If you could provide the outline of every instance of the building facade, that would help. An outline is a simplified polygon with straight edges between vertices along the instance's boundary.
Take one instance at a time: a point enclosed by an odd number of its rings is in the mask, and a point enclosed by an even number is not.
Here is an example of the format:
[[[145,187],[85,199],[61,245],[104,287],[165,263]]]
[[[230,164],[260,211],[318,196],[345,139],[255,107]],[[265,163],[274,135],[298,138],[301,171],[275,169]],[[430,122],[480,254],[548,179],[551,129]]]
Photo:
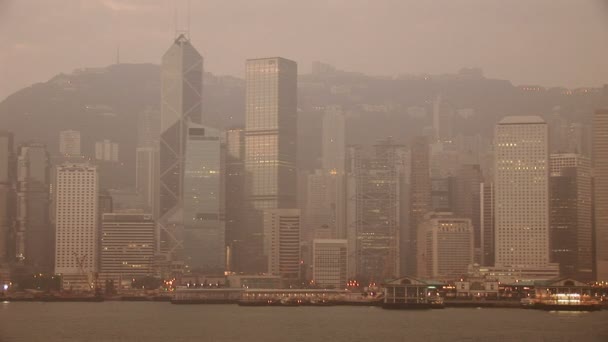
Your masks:
[[[155,249],[155,236],[156,226],[151,214],[132,213],[127,212],[123,213],[107,213],[102,215],[100,259],[100,271],[104,279],[110,279],[117,283],[122,279],[127,279],[151,275]]]
[[[347,240],[343,239],[314,239],[312,245],[313,245],[312,276],[313,283],[317,286],[328,288],[329,287],[339,289],[344,288],[348,280],[347,274],[348,268],[348,255]]]
[[[16,179],[15,174],[15,159],[13,141],[13,134],[6,131],[0,131],[0,263],[14,260],[14,242],[13,235],[15,215],[15,183]]]
[[[409,250],[407,260],[408,265],[407,269],[409,275],[417,275],[417,271],[418,267],[425,267],[423,263],[418,263],[417,258],[417,249],[419,233],[419,224],[423,221],[426,214],[432,210],[431,184],[430,171],[430,151],[427,137],[420,136],[415,138],[411,143],[410,150],[410,156],[411,160],[410,165],[411,169],[410,176],[410,198],[409,202],[410,206],[409,210],[410,214],[410,239]]]
[[[467,273],[468,266],[474,262],[474,230],[470,219],[466,218],[461,218],[451,213],[428,213],[420,227],[424,231],[425,241],[420,243],[418,250],[420,259],[424,260],[425,266],[425,271],[421,275],[428,279],[443,280],[454,280],[459,278]]]
[[[264,237],[263,251],[267,261],[266,268],[266,272],[294,281],[300,279],[301,274],[300,265],[300,209],[268,209],[263,211]]]

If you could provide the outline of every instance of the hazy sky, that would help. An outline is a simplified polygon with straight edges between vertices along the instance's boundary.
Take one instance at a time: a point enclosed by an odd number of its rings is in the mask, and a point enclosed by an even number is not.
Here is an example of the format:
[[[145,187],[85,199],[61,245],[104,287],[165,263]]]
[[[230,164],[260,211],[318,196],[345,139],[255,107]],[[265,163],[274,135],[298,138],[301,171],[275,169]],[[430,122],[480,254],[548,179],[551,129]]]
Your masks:
[[[402,73],[435,73],[454,72],[463,67],[482,67],[488,77],[508,79],[517,84],[536,84],[567,87],[598,86],[608,82],[608,0],[191,0],[191,39],[205,58],[205,69],[214,73],[243,76],[245,58],[280,55],[298,61],[301,73],[309,71],[311,62],[319,59],[342,69],[380,75],[392,75]],[[116,47],[120,45],[121,61],[130,63],[149,62],[158,63],[174,35],[174,11],[177,3],[181,27],[185,27],[186,0],[0,0],[0,100],[12,92],[35,82],[44,81],[60,72],[70,72],[76,68],[108,65],[115,61]]]

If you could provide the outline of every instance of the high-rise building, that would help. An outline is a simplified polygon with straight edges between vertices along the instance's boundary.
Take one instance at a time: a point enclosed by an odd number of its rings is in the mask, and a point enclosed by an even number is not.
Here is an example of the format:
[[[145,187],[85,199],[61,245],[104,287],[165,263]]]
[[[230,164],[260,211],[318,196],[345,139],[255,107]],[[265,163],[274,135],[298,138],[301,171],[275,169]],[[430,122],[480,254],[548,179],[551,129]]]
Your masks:
[[[595,112],[593,123],[593,160],[594,182],[595,228],[596,273],[597,281],[608,281],[608,109],[600,109]]]
[[[471,220],[467,218],[461,218],[451,213],[433,213],[426,214],[425,220],[421,223],[420,228],[424,233],[424,241],[420,241],[419,245],[417,250],[419,254],[418,258],[424,260],[425,268],[423,272],[419,272],[419,276],[430,279],[445,280],[454,280],[459,278],[466,274],[468,266],[474,262],[474,234]]]
[[[81,155],[81,135],[79,131],[72,130],[60,131],[59,151],[62,156],[72,157]]]
[[[330,107],[325,110],[322,121],[322,167],[323,169],[336,174],[343,174],[345,169],[345,150],[346,146],[345,139],[345,116],[340,107]]]
[[[138,147],[136,150],[136,190],[141,199],[143,205],[143,209],[148,213],[155,215],[157,207],[157,195],[156,191],[157,187],[158,155],[158,150],[153,147]]]
[[[353,176],[349,182],[347,212],[348,218],[347,235],[352,256],[349,262],[351,268],[350,275],[355,276],[361,281],[382,281],[399,276],[400,268],[400,241],[401,221],[400,188],[404,172],[404,150],[403,146],[395,144],[390,138],[374,146],[374,152],[372,156],[367,156],[361,151],[355,154]]]
[[[104,279],[110,279],[116,282],[125,279],[150,275],[152,271],[152,265],[156,246],[155,241],[156,226],[151,214],[132,213],[126,212],[124,213],[107,213],[102,215],[100,259],[100,271]]]
[[[118,162],[119,160],[119,147],[118,143],[106,139],[102,141],[95,142],[95,160],[105,161]]]
[[[15,239],[16,245],[15,255],[17,260],[29,266],[33,272],[51,272],[53,267],[54,249],[54,238],[50,218],[50,157],[45,145],[40,143],[27,143],[20,146],[18,151],[17,178],[17,222]]]
[[[482,249],[480,264],[484,266],[494,266],[495,260],[495,211],[494,188],[493,183],[484,183],[480,185],[480,231],[481,251]]]
[[[86,282],[91,283],[90,275],[98,270],[98,203],[99,193],[97,167],[86,164],[71,164],[67,163],[56,167],[55,196],[55,224],[56,228],[55,245],[55,273],[63,275],[64,287],[77,286],[87,287]]]
[[[240,271],[247,262],[243,258],[242,248],[246,240],[244,218],[245,204],[245,168],[244,164],[245,148],[244,136],[245,130],[239,127],[234,127],[225,131],[225,223],[227,254],[227,265],[230,270]]]
[[[430,153],[428,140],[425,136],[415,137],[411,144],[410,153],[410,164],[410,218],[410,243],[406,261],[408,265],[407,269],[409,275],[417,275],[417,267],[426,267],[416,260],[417,256],[416,248],[418,244],[417,242],[419,235],[419,224],[423,221],[426,214],[432,210],[430,167]]]
[[[510,116],[501,120],[495,128],[495,175],[494,179],[495,193],[495,265],[526,266],[541,266],[549,263],[549,177],[548,131],[547,125],[542,118],[535,116]]]
[[[476,164],[464,164],[457,172],[454,179],[453,211],[458,217],[470,219],[474,233],[475,263],[480,263],[482,251],[481,246],[480,200],[480,185],[483,181],[483,178],[480,166]]]
[[[303,210],[304,214],[303,221],[306,228],[302,232],[302,237],[304,241],[309,242],[317,238],[324,238],[326,239],[338,237],[338,223],[344,221],[339,217],[344,214],[342,208],[344,197],[339,192],[343,187],[340,183],[344,177],[328,170],[315,170],[315,173],[308,175],[306,197],[306,203]]]
[[[559,264],[561,276],[568,277],[583,281],[593,281],[593,250],[592,231],[593,227],[591,163],[589,158],[579,154],[568,153],[566,154],[551,154],[550,159],[550,239],[551,261]]]
[[[267,272],[291,280],[298,280],[300,277],[300,209],[268,209],[263,211],[264,242],[263,247],[264,254],[267,262]]]
[[[183,187],[183,228],[180,235],[183,247],[179,254],[187,267],[187,271],[224,274],[225,266],[225,239],[224,208],[222,201],[221,151],[220,132],[211,128],[191,123],[189,127],[185,158],[185,171]]]
[[[243,270],[252,272],[265,269],[265,262],[261,257],[262,237],[261,211],[267,209],[295,208],[296,204],[296,188],[297,184],[296,171],[297,93],[297,63],[283,58],[278,57],[246,60],[246,120],[245,143],[246,193],[248,210],[246,240],[248,246],[244,246],[243,250],[247,255],[248,265],[243,265]]]
[[[13,232],[14,223],[15,201],[15,160],[13,142],[13,134],[6,131],[0,131],[0,262],[5,261],[13,260],[14,245],[11,236]]]
[[[315,285],[322,287],[331,287],[337,289],[341,289],[345,287],[348,279],[347,276],[348,265],[347,240],[343,239],[314,239],[312,245],[312,279]]]
[[[201,124],[202,120],[202,90],[203,58],[192,45],[189,39],[183,34],[177,37],[162,59],[161,68],[161,111],[159,161],[159,202],[158,206],[159,248],[170,259],[174,259],[174,253],[183,247],[178,233],[183,224],[183,216],[182,211],[184,183],[186,146],[189,123]]]

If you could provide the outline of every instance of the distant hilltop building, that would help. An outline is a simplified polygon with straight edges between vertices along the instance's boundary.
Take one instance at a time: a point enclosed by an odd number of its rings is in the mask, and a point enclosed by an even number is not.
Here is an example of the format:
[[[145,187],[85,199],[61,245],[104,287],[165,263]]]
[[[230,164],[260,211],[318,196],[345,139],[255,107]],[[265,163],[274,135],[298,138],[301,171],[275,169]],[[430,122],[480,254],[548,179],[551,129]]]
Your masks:
[[[81,133],[78,131],[72,130],[60,131],[59,151],[62,156],[72,157],[81,155]]]
[[[105,161],[118,162],[119,154],[119,147],[118,143],[105,139],[106,140],[95,142],[95,160]]]

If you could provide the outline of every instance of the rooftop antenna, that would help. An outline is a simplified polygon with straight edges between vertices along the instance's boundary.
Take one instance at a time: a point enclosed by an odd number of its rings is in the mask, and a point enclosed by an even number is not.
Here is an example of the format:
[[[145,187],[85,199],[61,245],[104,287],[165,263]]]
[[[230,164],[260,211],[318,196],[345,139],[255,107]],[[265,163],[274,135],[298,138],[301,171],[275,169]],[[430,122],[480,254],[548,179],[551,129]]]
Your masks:
[[[190,38],[190,26],[191,8],[191,4],[190,0],[187,0],[187,20],[186,35],[189,40]]]
[[[116,56],[116,64],[120,64],[120,45],[117,45]]]
[[[177,6],[174,2],[174,33],[176,39],[178,36],[178,17]]]

